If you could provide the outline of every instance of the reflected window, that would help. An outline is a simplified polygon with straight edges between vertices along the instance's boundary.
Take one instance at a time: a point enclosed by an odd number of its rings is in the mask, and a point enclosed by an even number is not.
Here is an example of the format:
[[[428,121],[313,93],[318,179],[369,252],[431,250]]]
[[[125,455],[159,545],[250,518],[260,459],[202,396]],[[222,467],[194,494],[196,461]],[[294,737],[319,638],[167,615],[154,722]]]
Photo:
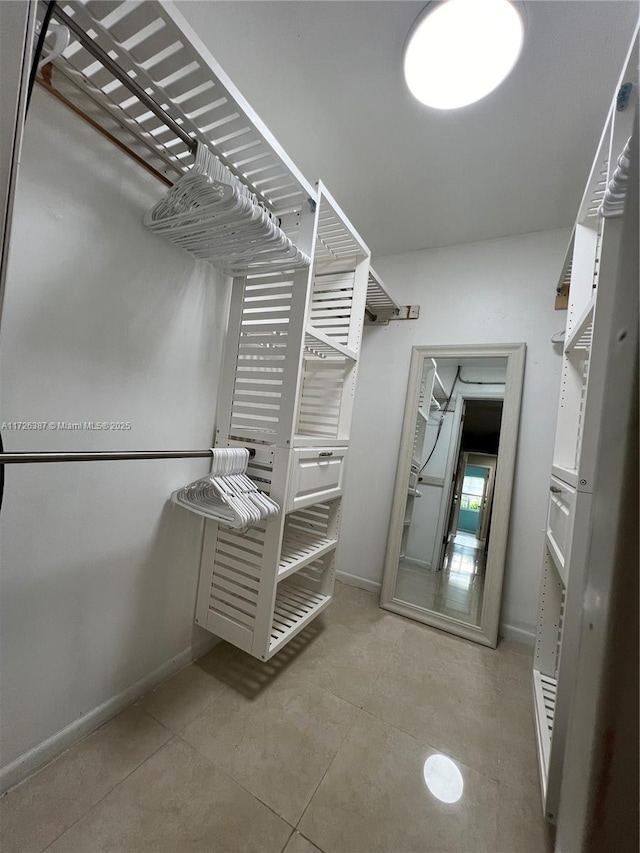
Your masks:
[[[482,499],[484,494],[485,482],[484,478],[472,476],[464,476],[461,500],[461,509],[476,511],[480,509],[482,503]]]

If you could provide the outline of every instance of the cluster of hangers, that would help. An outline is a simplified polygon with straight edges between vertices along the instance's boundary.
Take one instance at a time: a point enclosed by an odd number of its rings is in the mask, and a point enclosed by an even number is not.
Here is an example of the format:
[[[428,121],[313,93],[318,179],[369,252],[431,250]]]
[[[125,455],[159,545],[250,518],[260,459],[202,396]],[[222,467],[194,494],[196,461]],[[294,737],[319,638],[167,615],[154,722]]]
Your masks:
[[[213,460],[210,474],[206,477],[195,481],[172,493],[171,498],[174,503],[200,515],[238,529],[247,528],[279,513],[279,505],[268,496],[258,490],[253,482],[246,474],[249,457],[249,451],[245,448],[217,448],[212,450]]]
[[[195,163],[192,169],[179,178],[165,196],[145,216],[145,224],[153,231],[163,235],[195,257],[208,260],[228,274],[237,274],[251,271],[289,269],[309,266],[310,258],[296,247],[282,230],[277,217],[262,204],[255,195],[218,160],[205,145],[198,140]]]
[[[618,158],[616,167],[604,193],[598,212],[603,218],[614,218],[623,215],[629,177],[629,171],[631,164],[631,138],[629,138],[622,152]]]

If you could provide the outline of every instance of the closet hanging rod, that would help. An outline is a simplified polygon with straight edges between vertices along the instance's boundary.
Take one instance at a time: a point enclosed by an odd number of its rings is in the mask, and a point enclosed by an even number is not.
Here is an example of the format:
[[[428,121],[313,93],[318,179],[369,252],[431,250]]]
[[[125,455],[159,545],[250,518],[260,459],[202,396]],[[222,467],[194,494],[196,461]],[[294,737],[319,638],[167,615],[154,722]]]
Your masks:
[[[83,452],[0,452],[0,464],[26,463],[73,462],[96,461],[108,461],[152,459],[204,458],[213,456],[213,448],[202,450],[160,451],[105,451]],[[253,459],[256,450],[249,448],[249,457]]]
[[[133,79],[77,24],[75,20],[64,12],[55,4],[52,15],[61,23],[67,26],[83,47],[89,53],[99,62],[152,112],[185,143],[191,153],[195,155],[197,140],[191,136]]]

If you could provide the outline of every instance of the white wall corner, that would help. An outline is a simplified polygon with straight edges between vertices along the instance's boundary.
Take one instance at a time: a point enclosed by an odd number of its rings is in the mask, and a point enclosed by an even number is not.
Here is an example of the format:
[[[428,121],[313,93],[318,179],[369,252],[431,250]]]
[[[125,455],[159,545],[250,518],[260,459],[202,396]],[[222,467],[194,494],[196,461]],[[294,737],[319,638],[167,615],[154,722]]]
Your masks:
[[[498,634],[500,638],[522,644],[532,648],[535,646],[535,633],[526,628],[503,623],[500,623]]]
[[[381,590],[381,583],[373,580],[342,571],[336,571],[336,579],[347,585],[353,586],[379,595]]]

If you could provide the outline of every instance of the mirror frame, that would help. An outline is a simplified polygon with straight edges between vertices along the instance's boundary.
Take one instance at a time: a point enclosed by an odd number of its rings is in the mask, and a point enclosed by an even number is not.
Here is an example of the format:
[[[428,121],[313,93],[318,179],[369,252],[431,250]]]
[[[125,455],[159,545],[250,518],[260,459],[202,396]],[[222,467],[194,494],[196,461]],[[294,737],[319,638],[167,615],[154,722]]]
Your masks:
[[[497,645],[501,602],[522,397],[526,347],[524,343],[499,344],[414,346],[412,352],[392,509],[380,600],[382,608],[495,649]],[[430,359],[457,358],[507,358],[507,367],[494,491],[492,524],[487,556],[481,618],[479,626],[394,598],[395,592],[410,471],[411,458],[419,398],[420,385],[425,359]]]

